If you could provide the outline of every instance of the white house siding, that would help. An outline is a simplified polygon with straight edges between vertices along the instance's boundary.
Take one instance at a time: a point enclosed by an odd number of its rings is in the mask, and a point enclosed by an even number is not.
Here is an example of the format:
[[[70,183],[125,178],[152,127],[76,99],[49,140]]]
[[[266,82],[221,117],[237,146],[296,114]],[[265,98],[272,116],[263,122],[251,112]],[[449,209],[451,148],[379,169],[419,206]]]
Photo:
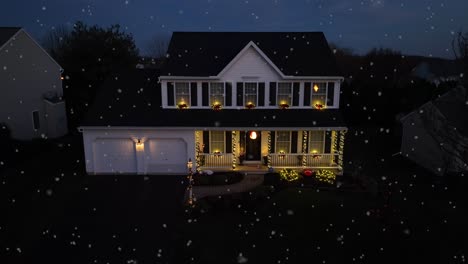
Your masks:
[[[419,117],[415,116],[418,114],[412,114],[406,117],[403,122],[403,131],[401,147],[401,154],[406,157],[436,174],[441,175],[444,170],[444,164],[441,149],[430,135],[426,131]]]
[[[60,67],[48,56],[46,52],[36,45],[32,39],[23,31],[19,32],[15,39],[6,44],[0,51],[0,86],[2,93],[0,100],[0,122],[5,122],[11,130],[13,137],[18,139],[27,140],[38,137],[42,135],[48,136],[45,107],[42,97],[45,92],[51,91],[55,91],[62,96],[62,85]],[[39,110],[40,122],[40,128],[34,131],[33,124],[32,111]]]
[[[228,68],[221,77],[221,81],[245,81],[274,82],[278,81],[281,78],[275,70],[269,64],[253,47],[249,47],[242,56],[239,57],[237,61]]]
[[[59,137],[65,135],[67,132],[67,120],[66,116],[65,103],[64,101],[56,103],[49,102],[48,100],[44,100],[47,130],[47,137],[54,138]]]
[[[183,174],[187,172],[186,164],[189,158],[195,161],[195,134],[193,130],[178,130],[160,129],[162,130],[133,128],[125,129],[91,129],[83,128],[83,139],[86,163],[86,171],[90,174],[113,174],[117,173],[138,174]],[[139,138],[145,147],[141,150],[136,150],[135,143]],[[110,158],[103,155],[113,153]],[[119,165],[115,165],[117,160],[121,161]]]

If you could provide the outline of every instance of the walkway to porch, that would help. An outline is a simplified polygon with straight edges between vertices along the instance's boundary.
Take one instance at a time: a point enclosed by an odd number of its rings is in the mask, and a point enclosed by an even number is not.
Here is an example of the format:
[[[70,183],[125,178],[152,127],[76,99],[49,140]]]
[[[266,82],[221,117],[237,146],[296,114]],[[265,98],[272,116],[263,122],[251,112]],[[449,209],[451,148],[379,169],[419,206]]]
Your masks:
[[[204,197],[211,196],[216,196],[235,193],[240,193],[248,191],[262,184],[264,179],[263,173],[261,174],[257,174],[245,173],[243,180],[237,183],[229,185],[215,186],[193,186],[193,193],[196,199],[200,199]]]

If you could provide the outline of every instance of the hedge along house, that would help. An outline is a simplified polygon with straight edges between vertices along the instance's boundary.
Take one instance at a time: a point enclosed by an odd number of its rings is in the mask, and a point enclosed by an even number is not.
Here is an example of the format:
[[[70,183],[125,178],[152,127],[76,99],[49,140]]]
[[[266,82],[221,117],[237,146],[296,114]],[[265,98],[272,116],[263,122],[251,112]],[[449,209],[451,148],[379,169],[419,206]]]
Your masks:
[[[87,173],[132,173],[149,174],[186,173],[187,160],[193,160],[198,169],[240,169],[239,163],[264,164],[266,168],[330,168],[342,174],[344,138],[347,130],[339,110],[341,77],[332,53],[323,34],[319,32],[274,32],[175,32],[170,42],[166,63],[156,84],[157,75],[145,70],[135,70],[135,77],[127,73],[112,79],[108,89],[103,89],[88,117],[80,128],[83,133]]]

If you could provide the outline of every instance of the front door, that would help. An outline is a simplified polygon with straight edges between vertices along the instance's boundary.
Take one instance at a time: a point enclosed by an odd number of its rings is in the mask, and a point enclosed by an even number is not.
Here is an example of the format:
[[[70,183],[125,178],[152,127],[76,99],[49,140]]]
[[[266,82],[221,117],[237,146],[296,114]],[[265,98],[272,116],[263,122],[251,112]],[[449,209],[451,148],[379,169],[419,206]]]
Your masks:
[[[261,132],[259,131],[243,131],[240,133],[241,149],[245,151],[245,160],[248,161],[260,161],[261,159]],[[256,139],[253,135],[253,133],[256,133]]]

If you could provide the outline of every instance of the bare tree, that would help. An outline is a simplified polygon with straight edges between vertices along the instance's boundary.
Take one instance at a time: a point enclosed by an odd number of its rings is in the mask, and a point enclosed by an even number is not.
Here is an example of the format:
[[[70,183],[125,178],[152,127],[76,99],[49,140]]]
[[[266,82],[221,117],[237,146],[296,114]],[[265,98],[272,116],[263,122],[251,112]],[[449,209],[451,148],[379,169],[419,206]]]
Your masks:
[[[61,48],[65,43],[70,36],[70,31],[66,26],[62,25],[61,25],[57,27],[54,27],[46,33],[46,34],[42,42],[44,43],[42,43],[44,47],[49,53],[53,57],[58,60],[59,60]]]
[[[460,30],[456,35],[452,41],[452,49],[454,53],[455,59],[462,65],[464,70],[463,83],[465,87],[468,87],[468,33],[464,33]]]
[[[151,38],[147,46],[148,55],[152,57],[157,59],[161,59],[165,58],[169,44],[170,36],[165,34],[159,33]]]

